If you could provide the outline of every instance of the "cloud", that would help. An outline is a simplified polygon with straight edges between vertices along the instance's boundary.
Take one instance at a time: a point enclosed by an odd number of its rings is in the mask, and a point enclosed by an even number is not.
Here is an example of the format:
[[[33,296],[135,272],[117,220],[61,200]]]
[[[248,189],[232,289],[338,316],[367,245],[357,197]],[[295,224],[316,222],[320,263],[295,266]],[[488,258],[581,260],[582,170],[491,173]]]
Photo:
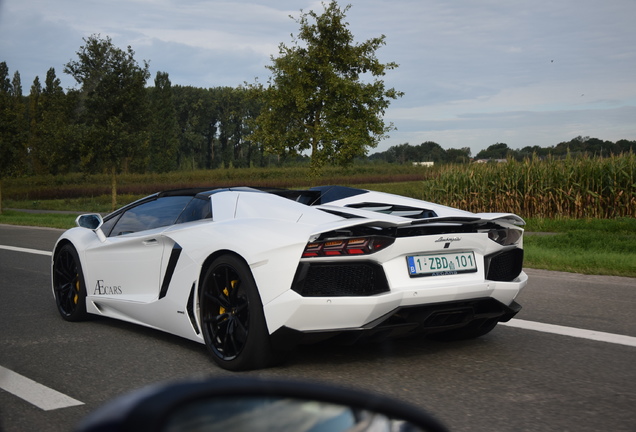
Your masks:
[[[446,147],[462,147],[470,143],[474,153],[496,142],[506,142],[514,148],[530,145],[552,145],[582,134],[605,139],[636,139],[636,123],[632,114],[636,103],[636,34],[633,30],[636,3],[632,0],[578,0],[514,2],[507,0],[348,0],[353,4],[346,17],[357,43],[384,34],[387,42],[377,53],[380,62],[396,61],[400,66],[383,77],[387,86],[406,92],[404,97],[392,103],[385,118],[399,128],[377,150],[405,142],[416,144],[430,139]],[[320,0],[111,0],[106,2],[93,0],[5,0],[0,6],[0,61],[6,61],[11,71],[19,70],[26,90],[37,74],[41,79],[52,66],[67,88],[74,85],[71,78],[61,72],[64,64],[73,58],[84,38],[93,34],[109,35],[117,47],[133,46],[137,60],[149,60],[152,76],[158,71],[168,72],[172,83],[199,87],[236,86],[259,77],[261,82],[266,81],[271,55],[277,55],[279,43],[291,44],[291,34],[297,32],[298,24],[288,16],[299,17],[300,10],[322,12]]]
[[[402,120],[389,118],[398,125],[398,131],[391,134],[395,143],[408,143],[416,145],[426,141],[434,141],[441,144],[446,148],[472,147],[473,153],[499,142],[505,142],[512,148],[520,148],[537,145],[544,147],[552,146],[563,141],[568,141],[577,136],[590,136],[606,140],[615,141],[622,139],[634,139],[633,120],[636,116],[636,106],[622,106],[616,108],[606,109],[557,110],[553,111],[514,111],[483,113],[464,113],[453,117],[430,119],[423,117],[418,119]],[[386,146],[379,146],[378,151],[386,150]]]

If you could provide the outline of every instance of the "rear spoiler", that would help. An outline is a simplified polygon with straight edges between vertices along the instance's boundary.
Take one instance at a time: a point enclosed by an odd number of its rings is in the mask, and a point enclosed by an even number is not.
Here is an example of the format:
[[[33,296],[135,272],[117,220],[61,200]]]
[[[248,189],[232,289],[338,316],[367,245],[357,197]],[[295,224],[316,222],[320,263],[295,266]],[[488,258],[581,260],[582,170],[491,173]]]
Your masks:
[[[458,224],[462,225],[467,224],[471,224],[487,222],[504,222],[520,226],[525,225],[525,221],[520,217],[514,214],[506,213],[480,213],[473,216],[448,216],[414,220],[409,224],[414,225],[419,225],[434,224],[438,223],[443,224]]]

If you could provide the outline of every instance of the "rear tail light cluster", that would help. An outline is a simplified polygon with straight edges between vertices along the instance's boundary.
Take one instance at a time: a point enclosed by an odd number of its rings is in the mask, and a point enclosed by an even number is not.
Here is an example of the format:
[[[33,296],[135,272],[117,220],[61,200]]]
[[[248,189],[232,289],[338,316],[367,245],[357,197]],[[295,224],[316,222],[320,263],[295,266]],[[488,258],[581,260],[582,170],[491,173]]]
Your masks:
[[[503,228],[499,229],[494,229],[489,231],[488,234],[489,238],[499,244],[505,246],[514,245],[518,244],[522,236],[523,231],[515,229]]]
[[[302,255],[303,258],[339,256],[352,256],[372,254],[389,246],[396,240],[391,237],[373,236],[362,237],[339,239],[331,239],[312,242],[308,243]]]

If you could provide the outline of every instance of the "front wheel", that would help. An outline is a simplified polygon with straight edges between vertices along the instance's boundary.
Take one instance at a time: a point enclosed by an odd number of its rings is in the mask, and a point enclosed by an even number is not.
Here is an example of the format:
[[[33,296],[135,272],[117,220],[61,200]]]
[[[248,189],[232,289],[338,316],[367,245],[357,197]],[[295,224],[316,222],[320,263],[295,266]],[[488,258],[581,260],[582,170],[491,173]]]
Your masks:
[[[88,316],[86,309],[86,290],[83,273],[77,252],[71,244],[65,244],[56,253],[53,263],[53,282],[54,294],[58,310],[63,319],[70,321],[80,321],[85,320]]]
[[[200,308],[202,331],[206,345],[214,360],[222,368],[235,371],[263,368],[271,365],[274,359],[264,315],[261,299],[249,268],[244,261],[234,255],[225,255],[214,260],[204,273],[200,289]]]

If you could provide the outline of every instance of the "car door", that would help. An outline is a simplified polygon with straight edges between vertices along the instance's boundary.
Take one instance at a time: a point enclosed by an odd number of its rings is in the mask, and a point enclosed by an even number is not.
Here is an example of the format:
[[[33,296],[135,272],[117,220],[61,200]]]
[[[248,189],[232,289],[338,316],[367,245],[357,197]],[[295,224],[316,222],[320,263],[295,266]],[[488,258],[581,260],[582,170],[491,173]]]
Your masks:
[[[87,296],[106,297],[129,301],[149,302],[157,299],[160,290],[165,238],[161,234],[168,226],[172,225],[192,197],[172,196],[149,201],[129,209],[121,215],[104,241],[86,250],[86,261],[89,267],[87,274],[90,279],[86,280]]]

